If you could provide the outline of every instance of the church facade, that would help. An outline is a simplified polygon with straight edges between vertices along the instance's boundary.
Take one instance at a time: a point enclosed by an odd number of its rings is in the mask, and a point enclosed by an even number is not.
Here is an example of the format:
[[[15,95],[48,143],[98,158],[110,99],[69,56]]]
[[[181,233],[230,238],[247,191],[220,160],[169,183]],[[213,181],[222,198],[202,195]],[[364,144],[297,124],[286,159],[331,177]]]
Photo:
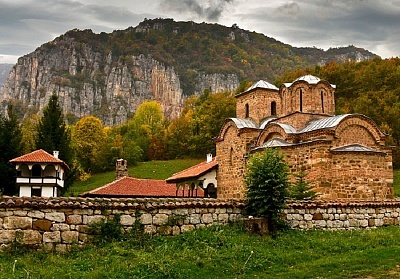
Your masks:
[[[319,194],[319,199],[334,200],[379,200],[393,197],[392,149],[385,144],[386,136],[369,117],[359,114],[335,115],[335,85],[311,75],[306,75],[290,83],[285,83],[279,88],[265,81],[259,81],[246,91],[236,95],[236,117],[225,120],[216,139],[216,159],[218,163],[217,179],[218,183],[218,199],[245,198],[245,187],[243,183],[248,158],[254,152],[259,152],[267,148],[279,148],[284,155],[293,175],[305,168],[307,180]]]

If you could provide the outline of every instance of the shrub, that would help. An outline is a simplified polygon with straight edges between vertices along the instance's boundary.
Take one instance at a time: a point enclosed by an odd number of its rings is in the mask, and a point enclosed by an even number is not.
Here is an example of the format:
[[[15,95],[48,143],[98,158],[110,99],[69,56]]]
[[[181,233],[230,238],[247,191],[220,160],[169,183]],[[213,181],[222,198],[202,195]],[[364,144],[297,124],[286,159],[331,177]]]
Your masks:
[[[273,232],[281,228],[282,221],[279,215],[281,211],[285,206],[285,199],[288,194],[287,190],[289,186],[288,177],[289,169],[278,149],[267,149],[263,152],[253,154],[250,158],[247,167],[247,173],[244,181],[247,188],[246,201],[247,202],[246,206],[247,214],[257,217],[267,217],[268,223],[269,231]]]
[[[119,214],[115,214],[112,219],[109,219],[105,218],[98,222],[91,223],[89,226],[89,233],[95,236],[93,240],[97,243],[104,243],[109,242],[113,240],[119,240],[122,238],[123,234],[123,229],[121,224],[120,223],[120,216]]]

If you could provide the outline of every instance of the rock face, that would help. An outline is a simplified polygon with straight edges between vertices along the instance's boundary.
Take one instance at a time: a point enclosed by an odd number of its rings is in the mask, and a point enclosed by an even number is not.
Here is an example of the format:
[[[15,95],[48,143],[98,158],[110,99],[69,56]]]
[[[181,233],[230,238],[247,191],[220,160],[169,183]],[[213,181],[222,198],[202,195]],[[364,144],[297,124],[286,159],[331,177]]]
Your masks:
[[[75,118],[91,115],[99,117],[105,125],[111,126],[121,124],[131,117],[141,103],[148,100],[157,100],[161,105],[166,117],[171,119],[179,116],[185,99],[181,86],[179,76],[173,68],[167,66],[148,55],[129,56],[122,59],[114,57],[111,50],[107,55],[95,51],[88,45],[78,42],[74,39],[65,35],[39,48],[31,54],[21,57],[12,69],[8,78],[4,84],[0,96],[3,113],[7,100],[17,100],[26,112],[34,110],[41,110],[48,102],[53,93],[57,94],[64,113]],[[219,92],[229,90],[235,90],[239,83],[238,77],[233,74],[206,74],[198,73],[196,83],[196,93],[200,93],[209,88],[213,92]]]
[[[3,84],[6,80],[9,74],[9,73],[13,66],[13,64],[0,63],[0,88],[1,88]]]
[[[213,24],[186,22],[176,22],[171,19],[155,19],[142,22],[138,26],[112,32],[96,34],[89,30],[72,30],[41,46],[31,53],[20,58],[11,71],[0,92],[0,113],[4,114],[8,102],[12,101],[15,107],[26,116],[31,113],[35,113],[46,105],[52,94],[57,94],[69,124],[84,116],[93,115],[100,118],[104,125],[111,126],[121,124],[133,115],[140,104],[148,100],[157,100],[161,105],[166,117],[172,119],[180,115],[186,96],[201,94],[206,88],[212,92],[235,91],[241,80],[253,80],[265,79],[271,81],[285,72],[296,68],[324,64],[331,61],[359,61],[377,56],[367,51],[353,46],[325,51],[321,49],[311,48],[295,48],[263,35],[239,29],[236,25],[229,27]]]

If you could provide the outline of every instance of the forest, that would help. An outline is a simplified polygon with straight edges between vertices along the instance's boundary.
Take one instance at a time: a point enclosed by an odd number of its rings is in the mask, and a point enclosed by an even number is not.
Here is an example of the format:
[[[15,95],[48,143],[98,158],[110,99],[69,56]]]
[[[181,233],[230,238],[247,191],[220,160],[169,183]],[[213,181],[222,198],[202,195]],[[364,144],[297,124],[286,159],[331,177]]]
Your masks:
[[[7,161],[16,157],[39,148],[43,149],[50,153],[54,150],[60,150],[60,158],[70,166],[71,170],[67,178],[66,189],[77,179],[85,180],[92,174],[114,169],[116,158],[125,158],[131,166],[140,161],[182,158],[203,158],[207,152],[215,154],[215,146],[213,140],[225,119],[236,115],[235,94],[242,92],[257,81],[251,80],[243,80],[235,92],[214,93],[206,90],[199,96],[188,97],[180,117],[169,121],[164,117],[160,104],[155,101],[148,101],[140,105],[132,118],[122,125],[105,128],[99,118],[92,116],[83,117],[72,125],[65,124],[65,117],[58,103],[58,97],[54,94],[41,114],[32,114],[20,122],[12,105],[9,106],[7,117],[0,118],[0,179],[4,180],[2,192],[10,195],[15,194],[14,169]],[[398,119],[400,115],[400,58],[384,59],[377,58],[368,61],[342,63],[332,62],[323,66],[318,66],[287,72],[275,80],[274,84],[279,87],[283,82],[293,81],[297,77],[307,74],[315,75],[336,85],[336,114],[351,113],[364,114],[372,119],[388,136],[387,143],[393,147],[394,168],[400,167],[400,123]]]

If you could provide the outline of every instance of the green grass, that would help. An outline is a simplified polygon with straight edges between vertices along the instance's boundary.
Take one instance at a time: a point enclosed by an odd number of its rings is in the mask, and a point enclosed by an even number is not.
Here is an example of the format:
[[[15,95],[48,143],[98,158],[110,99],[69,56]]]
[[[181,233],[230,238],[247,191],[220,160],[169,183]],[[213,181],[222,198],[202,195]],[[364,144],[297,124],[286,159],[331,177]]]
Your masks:
[[[123,242],[112,242],[99,246],[89,246],[81,250],[76,248],[68,254],[49,253],[32,251],[15,253],[7,252],[0,253],[0,278],[147,278],[283,278],[400,278],[400,227],[396,226],[370,230],[336,231],[302,231],[294,230],[283,232],[275,238],[248,235],[237,223],[229,226],[218,226],[192,231],[173,237],[160,236],[149,239],[142,245],[137,245],[137,241],[130,239]]]
[[[158,161],[141,162],[134,166],[128,167],[128,172],[130,176],[138,178],[153,179],[166,179],[171,176],[175,173],[194,165],[200,163],[204,159],[176,159],[178,160]],[[67,191],[64,196],[76,196],[82,193],[96,188],[104,185],[111,182],[115,179],[115,171],[111,171],[109,172],[95,174],[85,181],[76,181]]]

